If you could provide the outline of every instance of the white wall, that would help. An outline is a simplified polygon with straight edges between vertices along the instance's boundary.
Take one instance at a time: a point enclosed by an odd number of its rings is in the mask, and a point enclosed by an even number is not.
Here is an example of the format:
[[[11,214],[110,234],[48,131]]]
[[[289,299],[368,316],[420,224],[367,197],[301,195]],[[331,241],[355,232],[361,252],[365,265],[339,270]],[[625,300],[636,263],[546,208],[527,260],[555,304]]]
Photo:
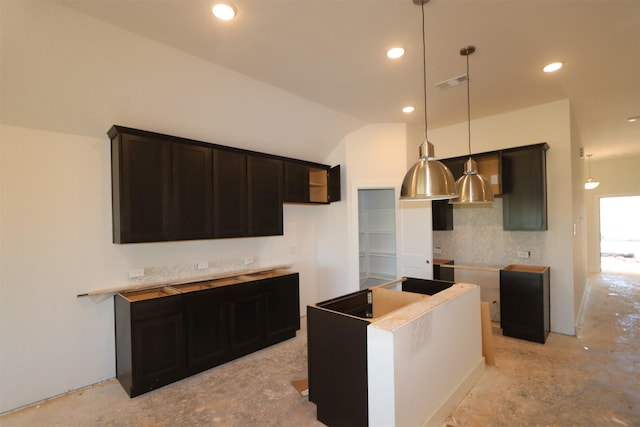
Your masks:
[[[573,203],[574,185],[572,179],[572,151],[570,125],[570,109],[568,99],[550,103],[472,121],[472,152],[476,153],[545,142],[550,146],[547,155],[547,178],[548,228],[547,232],[525,232],[531,235],[522,235],[523,232],[506,232],[495,239],[503,238],[508,240],[520,234],[527,240],[539,240],[540,257],[535,260],[551,267],[551,331],[572,335],[575,333],[574,285],[576,286],[573,269],[575,259],[573,244],[573,228],[574,220]],[[437,156],[441,158],[460,156],[468,153],[467,142],[467,123],[463,123],[430,131],[430,140],[434,143]],[[517,263],[521,264],[523,260],[517,258],[515,253],[502,253],[500,262]],[[477,239],[466,243],[475,246],[482,244]],[[480,252],[484,250],[481,246],[477,248]],[[491,244],[490,240],[484,244]]]
[[[406,124],[371,124],[348,134],[330,156],[328,162],[332,164],[339,163],[347,166],[342,171],[343,184],[342,203],[332,205],[321,213],[319,229],[323,231],[318,236],[319,267],[318,290],[319,301],[355,291],[359,289],[358,231],[358,217],[357,194],[358,188],[394,188],[399,187],[406,171]]]
[[[79,293],[129,284],[128,270],[137,267],[197,273],[194,264],[198,259],[218,263],[221,268],[241,264],[244,257],[254,257],[256,262],[250,267],[292,263],[294,270],[300,272],[301,306],[316,302],[317,212],[314,206],[284,205],[284,236],[236,239],[120,245],[112,244],[109,142],[107,138],[99,139],[1,125],[0,130],[1,176],[0,211],[1,252],[0,271],[0,360],[0,400],[4,411],[115,376],[113,310],[112,299],[96,300],[75,297]]]
[[[584,191],[587,220],[587,226],[588,272],[593,273],[600,272],[600,228],[599,201],[600,197],[633,196],[640,195],[640,155],[603,159],[591,159],[591,177],[601,183],[595,190]],[[587,177],[587,167],[580,183],[581,186]]]
[[[573,252],[574,256],[573,271],[574,276],[573,280],[574,284],[574,310],[577,328],[579,325],[584,299],[586,297],[585,290],[587,282],[587,242],[586,217],[583,180],[584,164],[580,156],[582,145],[581,136],[572,113],[571,116],[571,163],[572,197],[573,201],[572,208],[572,214],[574,227],[573,238]]]
[[[317,216],[329,206],[284,206],[284,236],[257,238],[123,245],[111,244],[110,150],[106,132],[113,123],[308,160],[322,162],[344,134],[361,125],[358,121],[249,78],[75,12],[53,2],[0,2],[0,79],[2,119],[0,126],[0,252],[0,413],[115,376],[113,302],[75,297],[78,293],[129,284],[128,270],[139,266],[151,271],[187,273],[199,259],[225,270],[239,264],[244,257],[255,257],[257,266],[291,263],[301,278],[301,307],[317,301],[317,271],[319,222]]]
[[[0,6],[0,79],[2,123],[11,125],[102,138],[113,123],[121,125],[312,161],[322,162],[345,134],[362,126],[360,121],[212,63],[74,11],[57,2],[22,1],[1,1]]]

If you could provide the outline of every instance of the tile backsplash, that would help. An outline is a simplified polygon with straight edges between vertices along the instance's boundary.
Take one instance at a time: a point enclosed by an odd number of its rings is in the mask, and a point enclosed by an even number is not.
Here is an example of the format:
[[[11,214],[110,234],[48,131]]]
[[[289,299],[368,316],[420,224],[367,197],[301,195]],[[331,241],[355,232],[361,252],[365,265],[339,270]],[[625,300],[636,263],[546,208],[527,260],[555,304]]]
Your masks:
[[[492,204],[473,206],[454,205],[453,213],[454,225],[454,230],[433,232],[433,248],[440,248],[441,253],[434,254],[434,258],[453,259],[456,264],[495,267],[499,268],[511,264],[541,265],[544,258],[542,252],[545,244],[546,232],[542,231],[503,231],[502,206],[502,198],[496,198]],[[517,252],[530,252],[529,258],[517,258]]]

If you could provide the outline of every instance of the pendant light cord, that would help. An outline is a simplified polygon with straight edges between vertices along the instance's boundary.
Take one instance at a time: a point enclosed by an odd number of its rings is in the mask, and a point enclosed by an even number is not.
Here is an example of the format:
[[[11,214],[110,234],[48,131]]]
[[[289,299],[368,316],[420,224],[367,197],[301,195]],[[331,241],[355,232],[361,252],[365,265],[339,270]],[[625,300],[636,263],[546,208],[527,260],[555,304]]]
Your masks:
[[[470,119],[471,115],[470,114],[470,86],[469,63],[469,52],[464,56],[466,56],[466,64],[467,86],[467,102],[468,124],[468,144],[469,156],[471,156],[471,128]]]
[[[426,44],[425,17],[425,13],[424,8],[425,2],[423,2],[421,7],[422,13],[422,36],[423,58],[423,78],[424,92],[423,90],[424,98],[423,97],[424,105],[424,116],[425,130],[424,128],[425,141],[428,141],[427,132],[428,127],[427,124],[427,86],[426,63]]]

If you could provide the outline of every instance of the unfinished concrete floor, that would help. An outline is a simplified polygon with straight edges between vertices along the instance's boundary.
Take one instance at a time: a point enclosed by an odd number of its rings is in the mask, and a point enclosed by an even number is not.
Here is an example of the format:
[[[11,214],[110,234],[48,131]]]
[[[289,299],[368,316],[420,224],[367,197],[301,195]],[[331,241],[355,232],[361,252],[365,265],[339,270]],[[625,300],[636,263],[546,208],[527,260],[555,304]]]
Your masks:
[[[604,274],[591,277],[584,310],[577,337],[551,334],[544,345],[501,336],[500,329],[494,328],[496,366],[487,366],[483,376],[444,424],[451,426],[640,426],[640,275]],[[302,329],[294,339],[135,398],[130,399],[115,379],[54,399],[0,417],[1,427],[28,426],[307,426],[323,425],[315,420],[315,406],[293,388],[289,381],[306,377],[306,333]]]

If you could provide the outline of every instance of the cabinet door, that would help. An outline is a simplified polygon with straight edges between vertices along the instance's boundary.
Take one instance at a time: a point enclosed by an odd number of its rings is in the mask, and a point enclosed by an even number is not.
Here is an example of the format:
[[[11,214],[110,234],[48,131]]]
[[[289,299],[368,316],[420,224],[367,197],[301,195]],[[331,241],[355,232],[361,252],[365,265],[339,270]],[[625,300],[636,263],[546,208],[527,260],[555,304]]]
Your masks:
[[[227,332],[228,327],[226,306],[228,302],[225,288],[221,288],[190,293],[186,295],[187,367],[189,375],[218,365],[230,359],[228,341],[229,337]]]
[[[407,292],[411,292],[429,295],[433,295],[446,289],[447,289],[453,285],[453,282],[447,282],[440,280],[419,279],[415,278],[407,278],[402,284],[402,290]]]
[[[464,165],[468,158],[467,156],[461,157],[451,159],[447,159],[442,161],[450,170],[455,180],[459,179],[463,175],[464,171]]]
[[[248,235],[248,211],[247,172],[246,155],[238,152],[221,150],[213,150],[213,172],[214,234],[216,238],[243,237]]]
[[[453,205],[449,203],[449,200],[432,200],[432,230],[454,230],[453,219]],[[462,176],[464,171],[464,164],[467,158],[458,158],[442,160],[442,161],[450,170],[456,180]]]
[[[328,426],[368,426],[368,406],[367,327],[370,323],[366,320],[344,315],[312,306],[307,306],[307,320],[309,400],[317,405],[317,419]]]
[[[234,285],[230,292],[229,314],[230,332],[230,351],[233,358],[248,354],[265,346],[265,339],[263,311],[264,299],[261,283],[251,283],[247,284]]]
[[[294,337],[300,326],[299,287],[299,278],[298,274],[269,279],[264,282],[265,286],[265,329],[267,344],[271,344],[285,339]]]
[[[503,335],[544,343],[549,331],[549,276],[548,271],[542,274],[500,270],[500,305],[501,327],[503,331]]]
[[[172,144],[173,220],[174,231],[173,240],[202,239],[212,238],[212,149],[205,147],[182,144]]]
[[[328,172],[328,202],[336,202],[341,200],[341,181],[340,164],[331,168]]]
[[[183,357],[184,347],[182,313],[175,313],[170,315],[140,320],[133,323],[132,345],[133,349],[133,385],[131,393],[131,397],[170,383],[182,377],[184,362]]]
[[[113,243],[132,243],[170,240],[171,229],[170,224],[171,152],[171,145],[167,141],[134,135],[122,135],[112,140],[112,185],[113,207]]]
[[[292,162],[284,162],[284,202],[297,203],[309,203],[309,167],[303,164]]]
[[[533,146],[524,148],[504,151],[502,155],[503,193],[503,230],[547,230],[546,183],[546,167],[545,150],[540,146]]]
[[[283,165],[281,160],[258,156],[248,155],[247,160],[248,192],[249,208],[249,236],[283,235]]]
[[[433,230],[453,230],[453,205],[449,203],[449,200],[432,200],[432,226]]]

